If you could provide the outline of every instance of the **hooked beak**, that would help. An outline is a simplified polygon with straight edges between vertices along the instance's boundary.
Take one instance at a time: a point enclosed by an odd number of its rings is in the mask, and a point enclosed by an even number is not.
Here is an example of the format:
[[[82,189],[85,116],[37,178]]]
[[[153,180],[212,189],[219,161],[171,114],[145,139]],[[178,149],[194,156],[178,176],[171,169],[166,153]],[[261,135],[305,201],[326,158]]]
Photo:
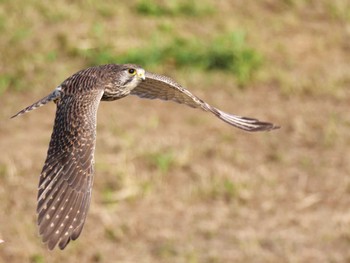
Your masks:
[[[145,71],[142,69],[143,70],[138,70],[137,74],[139,78],[140,79],[144,81],[146,79],[145,75]]]

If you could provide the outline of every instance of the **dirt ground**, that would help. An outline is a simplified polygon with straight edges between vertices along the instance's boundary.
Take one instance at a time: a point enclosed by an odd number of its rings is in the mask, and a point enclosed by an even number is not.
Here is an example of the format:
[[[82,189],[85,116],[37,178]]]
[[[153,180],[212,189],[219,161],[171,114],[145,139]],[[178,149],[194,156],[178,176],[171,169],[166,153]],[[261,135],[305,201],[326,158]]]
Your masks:
[[[155,17],[135,12],[136,1],[117,5],[111,0],[99,5],[96,1],[45,4],[35,1],[4,1],[0,6],[1,53],[0,106],[0,238],[0,262],[212,262],[350,262],[350,109],[350,5],[346,0],[330,1],[245,1],[204,1],[214,11],[202,16],[170,15]],[[170,102],[141,100],[135,97],[128,97],[119,101],[101,103],[98,114],[95,178],[91,205],[84,229],[78,240],[70,243],[65,250],[48,251],[38,235],[35,212],[38,179],[46,155],[55,112],[54,103],[17,118],[9,119],[17,111],[46,95],[68,76],[86,66],[84,58],[70,52],[73,47],[84,48],[107,43],[119,51],[146,45],[153,33],[164,30],[164,25],[173,29],[167,36],[177,34],[209,39],[214,34],[234,30],[245,30],[248,44],[263,54],[264,62],[252,81],[242,88],[237,85],[234,76],[227,72],[180,69],[174,66],[156,66],[156,70],[171,76],[211,104],[225,111],[277,123],[281,129],[263,133],[247,133],[231,127],[207,113]]]

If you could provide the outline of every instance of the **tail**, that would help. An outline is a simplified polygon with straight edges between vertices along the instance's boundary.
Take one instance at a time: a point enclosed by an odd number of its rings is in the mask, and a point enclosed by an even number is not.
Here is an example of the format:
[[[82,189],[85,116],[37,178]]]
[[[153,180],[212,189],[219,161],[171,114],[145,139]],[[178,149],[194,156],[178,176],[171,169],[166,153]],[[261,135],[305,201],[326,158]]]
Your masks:
[[[51,101],[58,99],[61,95],[61,88],[60,86],[56,88],[52,93],[38,101],[31,105],[20,111],[16,114],[11,117],[12,118],[14,118],[20,115],[24,114],[40,107],[46,104]]]

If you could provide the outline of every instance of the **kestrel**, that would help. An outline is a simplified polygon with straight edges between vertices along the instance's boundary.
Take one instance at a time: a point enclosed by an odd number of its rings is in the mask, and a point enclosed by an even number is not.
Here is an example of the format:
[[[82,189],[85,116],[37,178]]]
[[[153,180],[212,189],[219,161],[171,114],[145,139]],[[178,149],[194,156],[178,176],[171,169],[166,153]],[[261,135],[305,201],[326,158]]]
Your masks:
[[[170,78],[165,76],[147,72],[138,65],[128,64],[107,64],[88,68],[75,73],[64,81],[51,93],[47,96],[17,113],[12,118],[30,111],[53,101],[57,104],[55,121],[46,160],[42,170],[38,186],[37,209],[39,232],[44,242],[51,251],[57,245],[63,250],[70,241],[78,238],[83,228],[89,207],[93,183],[94,165],[94,155],[96,136],[96,119],[97,111],[100,101],[108,101],[117,100],[129,95],[135,95],[142,98],[170,100],[209,112],[225,122],[231,125],[246,131],[268,131],[279,127],[267,122],[262,122],[256,119],[229,114],[211,106]]]

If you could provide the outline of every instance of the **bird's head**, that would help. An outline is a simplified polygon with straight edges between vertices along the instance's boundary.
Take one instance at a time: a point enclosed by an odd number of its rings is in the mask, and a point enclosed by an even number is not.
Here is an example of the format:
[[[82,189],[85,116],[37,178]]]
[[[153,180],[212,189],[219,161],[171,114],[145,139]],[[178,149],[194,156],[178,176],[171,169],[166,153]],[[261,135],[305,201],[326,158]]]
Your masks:
[[[103,94],[102,100],[113,100],[121,98],[130,94],[131,90],[132,90],[144,80],[145,80],[145,70],[141,67],[137,65],[131,64],[124,64],[120,65],[113,65],[112,74],[111,80],[110,84],[105,87],[104,96]]]
[[[120,71],[118,77],[120,81],[120,85],[125,89],[131,90],[137,86],[142,80],[145,80],[145,70],[139,66],[138,65],[128,64],[123,64]]]

